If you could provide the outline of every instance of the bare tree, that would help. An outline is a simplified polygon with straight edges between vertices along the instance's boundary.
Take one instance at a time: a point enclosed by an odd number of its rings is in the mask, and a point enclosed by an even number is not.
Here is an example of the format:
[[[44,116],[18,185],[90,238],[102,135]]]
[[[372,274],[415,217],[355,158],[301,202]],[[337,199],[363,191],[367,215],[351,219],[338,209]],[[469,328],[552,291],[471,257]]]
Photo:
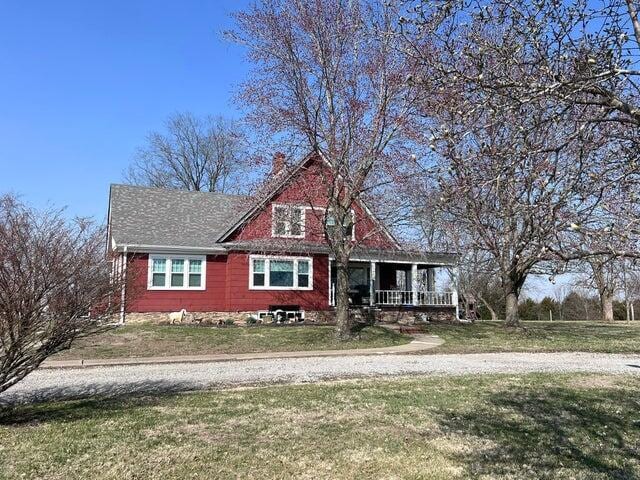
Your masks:
[[[237,27],[229,36],[247,47],[253,69],[240,97],[251,109],[249,118],[258,128],[292,148],[298,147],[318,155],[329,167],[329,172],[322,177],[323,189],[327,194],[329,216],[325,216],[325,232],[334,258],[337,272],[336,299],[337,337],[343,339],[350,337],[348,282],[348,262],[355,245],[351,234],[352,208],[378,185],[387,182],[386,172],[407,157],[406,140],[417,94],[395,34],[398,16],[389,3],[381,1],[322,0],[311,2],[300,0],[267,0],[235,15]]]
[[[614,298],[618,292],[622,289],[623,283],[623,272],[621,259],[611,256],[590,256],[584,262],[587,271],[583,276],[582,284],[597,291],[600,303],[600,316],[602,321],[611,322],[614,320],[613,307]]]
[[[467,101],[458,103],[450,110],[453,116],[471,116],[478,110],[500,105],[503,114],[517,116],[546,104],[545,115],[539,119],[550,124],[565,123],[569,112],[577,130],[598,124],[598,136],[609,151],[604,172],[594,173],[590,181],[600,183],[601,207],[598,220],[589,227],[580,224],[582,234],[592,237],[589,252],[578,242],[567,242],[557,251],[565,260],[603,254],[637,256],[639,237],[639,170],[640,72],[637,52],[640,47],[640,33],[637,4],[631,0],[612,0],[559,2],[555,0],[481,0],[476,2],[419,0],[407,3],[407,20],[402,24],[409,54],[422,66],[423,74],[416,78],[441,102],[453,95],[463,94]],[[617,243],[615,252],[607,241],[610,231],[626,241]]]
[[[119,308],[120,276],[110,273],[109,262],[104,255],[104,230],[85,220],[67,222],[59,212],[38,212],[25,206],[13,196],[2,196],[0,200],[0,393],[12,386],[40,365],[50,355],[70,347],[73,340],[96,331]]]
[[[609,223],[615,224],[609,230],[625,231],[630,242],[614,254],[637,255],[633,235],[636,218],[627,206],[637,195],[637,133],[630,111],[621,119],[622,107],[614,100],[638,98],[634,86],[628,82],[635,74],[626,71],[625,81],[619,81],[619,72],[600,81],[600,100],[583,79],[592,74],[593,66],[608,61],[618,69],[624,56],[615,37],[625,26],[622,21],[627,4],[613,1],[599,9],[602,19],[592,18],[587,2],[570,2],[509,0],[470,2],[453,1],[435,2],[407,2],[407,19],[400,24],[408,55],[419,65],[416,79],[425,93],[422,111],[429,142],[436,155],[436,170],[425,161],[426,176],[439,175],[444,193],[442,206],[463,224],[474,244],[473,248],[485,251],[495,258],[507,302],[506,323],[517,324],[518,295],[528,275],[555,258],[565,261],[604,252],[613,253],[602,234]],[[591,235],[592,250],[584,249],[583,235]],[[612,28],[594,28],[599,21]],[[582,21],[596,22],[585,28]],[[603,97],[615,99],[603,104]]]
[[[246,152],[246,135],[238,123],[221,117],[207,117],[199,118],[190,113],[179,113],[173,115],[166,121],[165,132],[153,132],[148,135],[146,145],[139,149],[135,158],[126,175],[126,180],[133,184],[198,191],[224,192],[237,189],[239,175],[247,169]]]

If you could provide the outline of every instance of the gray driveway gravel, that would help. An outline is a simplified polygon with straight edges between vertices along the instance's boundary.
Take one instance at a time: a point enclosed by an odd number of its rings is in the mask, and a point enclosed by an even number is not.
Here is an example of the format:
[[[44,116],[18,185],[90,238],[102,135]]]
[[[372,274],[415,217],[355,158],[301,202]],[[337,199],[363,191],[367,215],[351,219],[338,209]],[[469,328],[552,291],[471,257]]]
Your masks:
[[[488,353],[478,354],[353,356],[308,358],[286,358],[204,363],[182,363],[155,365],[137,365],[64,369],[41,369],[34,372],[17,385],[0,395],[0,405],[98,396],[111,397],[138,393],[151,394],[253,384],[312,382],[332,379],[426,374],[448,375],[543,372],[587,372],[640,374],[640,355],[573,353]]]

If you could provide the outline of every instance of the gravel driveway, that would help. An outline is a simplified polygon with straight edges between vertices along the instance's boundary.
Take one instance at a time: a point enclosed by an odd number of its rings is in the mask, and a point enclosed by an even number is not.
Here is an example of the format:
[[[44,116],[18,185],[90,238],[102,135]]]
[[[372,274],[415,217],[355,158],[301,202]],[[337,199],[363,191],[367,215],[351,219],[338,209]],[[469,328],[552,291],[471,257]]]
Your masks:
[[[349,356],[341,357],[294,358],[187,364],[141,365],[68,369],[43,369],[35,371],[19,384],[0,395],[0,403],[8,404],[96,396],[115,396],[136,393],[161,393],[212,388],[210,387],[283,382],[312,382],[328,379],[417,374],[443,374],[452,375],[496,373],[555,372],[587,372],[640,374],[640,355],[572,353],[492,353],[494,354]]]

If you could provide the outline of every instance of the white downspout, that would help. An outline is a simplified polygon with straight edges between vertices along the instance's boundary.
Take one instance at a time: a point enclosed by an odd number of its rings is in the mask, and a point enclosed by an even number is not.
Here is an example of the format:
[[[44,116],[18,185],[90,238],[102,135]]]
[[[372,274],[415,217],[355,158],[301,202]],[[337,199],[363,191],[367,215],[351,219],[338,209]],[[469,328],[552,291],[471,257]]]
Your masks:
[[[127,269],[127,247],[125,244],[123,253],[121,259],[122,259],[121,272],[122,281],[121,290],[121,296],[120,315],[119,324],[123,326],[125,322],[126,310],[125,306],[126,300],[126,291]]]

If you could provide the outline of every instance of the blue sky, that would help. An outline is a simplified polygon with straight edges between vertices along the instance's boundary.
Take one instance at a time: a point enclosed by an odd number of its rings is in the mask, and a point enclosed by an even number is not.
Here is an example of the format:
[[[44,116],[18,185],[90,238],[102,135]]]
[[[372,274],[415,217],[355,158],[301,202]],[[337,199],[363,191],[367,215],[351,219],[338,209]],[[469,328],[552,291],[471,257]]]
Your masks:
[[[122,181],[122,174],[149,131],[161,128],[166,117],[175,111],[191,111],[199,115],[212,114],[239,116],[240,112],[232,99],[234,90],[248,72],[241,48],[222,39],[221,32],[231,26],[230,13],[246,5],[246,0],[121,1],[98,2],[74,1],[0,1],[0,192],[15,192],[35,207],[66,206],[70,216],[92,216],[103,222],[106,215],[109,183]],[[534,287],[527,292],[535,298],[549,293],[552,289],[547,280],[541,278],[527,283]]]
[[[150,130],[159,129],[167,116],[176,111],[237,116],[239,112],[233,101],[233,91],[246,74],[241,48],[222,39],[220,32],[231,25],[229,14],[243,6],[244,1],[121,1],[98,2],[74,1],[0,1],[0,192],[13,191],[38,208],[46,205],[67,206],[70,215],[94,216],[102,221],[106,215],[108,184],[122,180],[122,173]]]

